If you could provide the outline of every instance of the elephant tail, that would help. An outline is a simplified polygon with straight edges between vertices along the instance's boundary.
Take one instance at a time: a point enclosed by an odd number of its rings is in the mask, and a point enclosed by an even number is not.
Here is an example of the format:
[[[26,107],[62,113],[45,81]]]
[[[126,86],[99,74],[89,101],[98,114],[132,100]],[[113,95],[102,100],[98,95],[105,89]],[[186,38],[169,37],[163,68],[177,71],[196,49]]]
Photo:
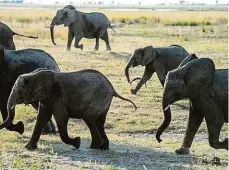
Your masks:
[[[121,96],[116,92],[114,92],[113,96],[117,97],[121,99],[129,102],[132,103],[132,104],[135,108],[135,112],[137,109],[137,107],[134,102]]]
[[[109,22],[109,26],[114,32],[116,35],[116,32],[113,27],[112,27],[110,23]]]
[[[29,36],[28,36],[16,33],[17,32],[13,32],[13,35],[16,35],[29,38],[37,39],[39,37]]]

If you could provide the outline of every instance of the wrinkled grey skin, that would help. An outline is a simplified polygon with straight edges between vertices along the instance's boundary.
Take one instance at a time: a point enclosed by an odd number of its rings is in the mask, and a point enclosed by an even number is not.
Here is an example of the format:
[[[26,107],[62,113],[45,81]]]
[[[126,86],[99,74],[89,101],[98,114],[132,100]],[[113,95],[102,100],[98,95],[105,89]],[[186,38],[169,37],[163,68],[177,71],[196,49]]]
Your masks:
[[[129,60],[125,69],[125,74],[128,82],[131,83],[136,79],[140,79],[140,81],[135,88],[136,89],[131,89],[131,93],[136,95],[138,91],[139,91],[143,84],[145,84],[152,76],[155,71],[162,85],[163,86],[167,72],[174,69],[178,67],[179,65],[183,60],[183,59],[189,55],[187,51],[182,47],[178,45],[170,45],[172,46],[157,48],[153,48],[152,46],[148,46],[144,48],[140,48],[135,50]],[[137,65],[145,66],[145,70],[143,75],[142,78],[136,78],[131,81],[130,82],[129,74],[129,70],[132,66],[133,67],[139,66]]]
[[[7,116],[7,102],[14,84],[18,77],[22,74],[28,73],[33,71],[41,67],[45,68],[59,72],[60,71],[57,64],[51,55],[42,50],[32,49],[16,50],[5,50],[1,45],[0,48],[0,110],[2,115],[3,121],[6,120]],[[21,121],[16,124],[7,124],[6,129],[11,131],[15,131],[21,134],[24,132],[24,125]],[[55,128],[54,124],[50,121],[47,125],[44,131],[46,133],[53,133],[55,132]],[[36,110],[38,110],[38,112],[42,112],[38,105],[38,101],[31,103]],[[15,109],[11,110],[14,115]]]
[[[4,47],[4,49],[9,50],[14,50],[16,49],[15,44],[13,40],[13,36],[16,35],[24,37],[31,38],[35,39],[39,37],[27,36],[16,33],[10,29],[7,25],[1,22],[0,23],[0,45]]]
[[[90,13],[84,13],[76,10],[74,6],[70,5],[68,5],[62,9],[58,10],[51,23],[49,27],[50,27],[51,39],[54,45],[57,45],[54,41],[54,26],[56,25],[60,25],[64,24],[65,27],[68,26],[68,33],[67,50],[70,50],[71,45],[73,38],[75,38],[75,42],[74,47],[83,50],[83,44],[79,45],[80,40],[84,37],[85,38],[92,39],[96,38],[96,44],[94,50],[98,50],[99,48],[99,38],[100,38],[105,41],[107,49],[107,50],[111,50],[110,44],[109,43],[109,39],[108,35],[107,28],[110,27],[114,30],[111,26],[109,21],[107,17],[104,14],[96,12]]]
[[[53,114],[57,124],[61,138],[64,143],[72,145],[76,148],[79,148],[80,144],[80,136],[73,139],[69,138],[67,130],[67,125],[69,118],[83,119],[89,128],[91,133],[92,141],[90,148],[95,149],[109,149],[109,141],[104,130],[104,125],[107,113],[109,109],[113,96],[115,96],[119,98],[130,102],[136,107],[133,102],[118,95],[109,81],[103,74],[95,70],[84,70],[76,72],[55,73],[51,71],[35,70],[34,72],[22,75],[18,78],[11,92],[8,102],[8,112],[9,114],[7,119],[0,127],[1,128],[13,121],[14,115],[10,113],[16,104],[25,103],[25,104],[39,100],[40,102],[40,109],[42,110],[47,108],[51,108],[52,112],[39,112],[35,128],[31,139],[26,146],[27,149],[32,150],[37,148],[37,143],[39,139],[40,135],[46,124],[51,118],[52,114]]]
[[[184,61],[180,67],[168,73],[166,79],[164,87],[163,99],[164,121],[157,131],[156,137],[159,142],[161,142],[160,136],[163,132],[169,125],[171,120],[171,113],[166,111],[169,105],[173,103],[182,99],[187,98],[190,100],[190,108],[188,124],[182,146],[181,148],[174,151],[179,154],[189,154],[189,149],[191,146],[195,135],[198,129],[204,118],[205,118],[208,130],[209,136],[209,145],[215,149],[224,149],[228,150],[228,138],[226,138],[221,142],[219,139],[220,131],[225,121],[228,123],[228,69],[219,69],[215,70],[215,66],[213,61],[208,58],[203,58],[197,59],[195,55],[189,55]]]

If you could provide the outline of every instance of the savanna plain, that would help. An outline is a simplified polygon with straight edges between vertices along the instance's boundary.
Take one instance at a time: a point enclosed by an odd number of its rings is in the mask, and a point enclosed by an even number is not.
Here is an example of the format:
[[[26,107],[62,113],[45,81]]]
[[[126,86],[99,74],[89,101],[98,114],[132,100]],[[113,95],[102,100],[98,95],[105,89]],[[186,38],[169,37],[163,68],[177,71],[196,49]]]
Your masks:
[[[155,138],[155,133],[163,119],[163,115],[161,103],[163,89],[156,75],[135,95],[130,94],[131,87],[135,87],[136,83],[128,84],[124,75],[124,69],[131,54],[136,48],[148,46],[159,47],[175,44],[181,45],[190,53],[194,53],[199,57],[208,57],[214,60],[217,68],[228,68],[228,62],[228,11],[178,11],[174,12],[140,11],[123,11],[91,9],[78,9],[85,12],[98,11],[106,14],[117,33],[109,29],[109,35],[112,52],[105,51],[105,43],[100,39],[100,51],[93,51],[95,40],[82,39],[81,41],[84,45],[84,51],[72,47],[70,52],[66,51],[67,35],[68,29],[63,26],[55,27],[55,35],[56,47],[51,43],[49,29],[43,28],[49,24],[56,11],[56,9],[0,9],[0,20],[10,26],[15,32],[40,37],[35,40],[15,36],[14,39],[17,49],[32,48],[43,49],[54,57],[62,71],[74,71],[91,68],[98,70],[107,76],[119,94],[134,101],[138,107],[137,111],[127,102],[114,98],[108,114],[105,129],[110,140],[110,151],[89,150],[91,139],[89,129],[82,120],[70,120],[68,130],[71,137],[81,136],[81,147],[77,150],[61,141],[59,135],[42,135],[38,144],[38,151],[27,151],[24,147],[30,138],[36,121],[36,112],[31,106],[17,105],[16,110],[16,121],[22,120],[25,124],[25,133],[21,135],[5,130],[0,130],[0,169],[104,169],[108,170],[121,169],[227,169],[228,163],[228,152],[224,150],[213,150],[208,143],[208,135],[205,120],[195,137],[191,150],[191,155],[185,156],[175,154],[174,150],[181,146],[187,123],[189,104],[188,100],[183,100],[171,105],[172,117],[171,124],[162,137],[163,141],[159,144]],[[130,70],[131,79],[143,75],[144,68],[138,67]],[[228,126],[224,125],[221,132],[220,136],[221,140],[228,135]],[[221,165],[213,165],[209,162],[215,156],[220,157]]]

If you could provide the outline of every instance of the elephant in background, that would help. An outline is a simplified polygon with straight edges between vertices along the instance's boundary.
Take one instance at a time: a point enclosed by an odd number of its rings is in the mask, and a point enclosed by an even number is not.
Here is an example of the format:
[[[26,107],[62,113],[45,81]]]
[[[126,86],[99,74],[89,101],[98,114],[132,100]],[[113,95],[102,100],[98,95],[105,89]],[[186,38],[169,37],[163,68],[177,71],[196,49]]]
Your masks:
[[[125,70],[125,74],[128,82],[131,83],[136,79],[140,79],[140,81],[135,88],[136,89],[131,89],[131,93],[136,95],[138,91],[139,91],[143,84],[145,84],[152,76],[155,71],[162,85],[163,86],[167,72],[174,69],[178,67],[179,65],[189,54],[184,48],[178,45],[172,45],[167,47],[154,48],[151,46],[147,46],[143,48],[139,48],[134,51],[127,64]],[[145,66],[145,70],[143,75],[142,78],[136,78],[131,81],[130,82],[129,74],[129,70],[131,67],[135,67],[139,65],[144,66]]]
[[[58,10],[56,14],[52,20],[50,27],[51,39],[54,45],[57,45],[54,41],[54,26],[56,25],[60,25],[64,24],[65,27],[68,26],[68,33],[67,50],[70,50],[71,44],[73,40],[73,38],[75,38],[75,42],[74,47],[83,50],[83,44],[79,45],[80,40],[84,37],[85,38],[92,39],[96,38],[96,44],[94,50],[98,50],[99,48],[99,40],[100,38],[105,41],[107,50],[111,50],[110,43],[109,45],[109,40],[107,28],[109,27],[113,29],[114,33],[115,32],[113,28],[112,28],[108,19],[104,14],[96,12],[88,13],[81,12],[76,10],[74,6],[70,5],[68,5],[62,9]]]
[[[221,142],[219,140],[220,131],[225,121],[228,123],[228,69],[215,69],[214,63],[211,59],[207,58],[202,58],[198,59],[193,53],[192,55],[188,56],[177,69],[171,71],[167,74],[165,84],[164,83],[163,102],[162,102],[164,113],[164,121],[158,129],[156,136],[158,142],[162,142],[161,141],[160,137],[164,130],[169,126],[171,119],[171,112],[168,112],[168,106],[173,103],[182,99],[187,98],[190,100],[190,107],[188,124],[182,146],[181,148],[174,151],[179,154],[189,154],[189,149],[191,146],[195,135],[198,129],[204,118],[205,118],[208,130],[209,136],[209,143],[212,148],[217,149],[224,149],[228,150],[228,138]]]
[[[0,23],[0,45],[4,47],[7,50],[14,50],[16,49],[15,44],[13,40],[13,36],[16,35],[24,37],[31,38],[35,39],[39,37],[28,36],[22,35],[15,32],[10,29],[9,26],[8,26],[5,24],[1,22]]]
[[[34,70],[42,67],[45,68],[58,72],[60,71],[58,66],[54,59],[53,59],[51,55],[50,55],[44,51],[35,49],[13,50],[5,50],[1,45],[0,47],[0,110],[2,115],[3,121],[7,119],[7,102],[14,84],[17,79],[21,74],[28,73],[34,71]],[[24,132],[24,125],[20,120],[20,122],[14,125],[15,124],[10,124],[5,128],[11,131],[15,131],[21,134]],[[47,125],[44,131],[44,132],[48,133],[52,133],[56,132],[55,127],[52,121],[50,121]],[[38,101],[31,103],[35,109],[39,112],[44,112],[45,110],[41,110],[38,104]],[[14,115],[15,110],[13,109],[11,111]],[[47,108],[46,110],[49,111]]]
[[[44,70],[38,69],[31,73],[25,74],[20,76],[15,83],[10,95],[8,102],[8,118],[0,127],[0,129],[9,124],[12,124],[14,117],[14,112],[10,111],[14,109],[16,104],[24,103],[26,104],[37,101],[40,101],[40,109],[43,110],[49,108],[53,108],[48,112],[39,112],[35,128],[31,139],[26,146],[27,149],[32,150],[37,148],[37,143],[40,137],[41,133],[48,121],[50,121],[52,114],[53,114],[57,124],[61,138],[64,143],[72,145],[76,148],[79,148],[80,144],[80,136],[73,139],[69,138],[67,130],[67,125],[69,118],[83,119],[89,128],[91,133],[92,141],[90,148],[95,149],[109,149],[109,141],[104,130],[104,125],[107,113],[109,109],[113,96],[117,97],[123,100],[131,102],[134,105],[135,109],[137,108],[131,100],[123,98],[117,93],[108,79],[101,73],[95,70],[84,70],[76,72],[71,72],[59,73],[48,70]]]

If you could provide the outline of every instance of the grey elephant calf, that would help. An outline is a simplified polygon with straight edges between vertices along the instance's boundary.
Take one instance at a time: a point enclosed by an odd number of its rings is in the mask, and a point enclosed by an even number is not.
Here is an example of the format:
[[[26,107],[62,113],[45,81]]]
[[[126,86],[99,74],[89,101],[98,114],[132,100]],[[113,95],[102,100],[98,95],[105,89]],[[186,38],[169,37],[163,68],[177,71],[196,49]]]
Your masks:
[[[59,9],[56,14],[52,20],[51,24],[49,27],[50,29],[51,39],[54,45],[57,45],[54,41],[54,26],[56,25],[60,25],[64,24],[65,27],[68,26],[68,33],[67,50],[70,50],[71,45],[74,38],[75,38],[75,40],[74,47],[83,50],[83,44],[78,45],[80,41],[83,37],[85,38],[92,39],[96,38],[96,42],[94,50],[98,50],[99,48],[99,40],[100,38],[105,41],[107,50],[111,50],[107,29],[110,27],[115,32],[108,19],[103,13],[96,12],[88,13],[81,12],[75,9],[75,7],[71,5],[66,5],[63,9]]]
[[[133,102],[118,95],[109,80],[101,73],[95,70],[84,70],[76,72],[60,73],[39,69],[31,73],[22,75],[21,75],[15,83],[8,101],[8,119],[0,126],[1,128],[8,124],[12,123],[14,116],[11,111],[15,106],[17,104],[24,103],[26,104],[35,101],[40,101],[40,109],[52,107],[52,112],[41,114],[44,112],[39,112],[35,128],[31,139],[25,147],[30,150],[37,148],[37,143],[42,131],[47,123],[51,118],[52,114],[53,114],[57,124],[61,138],[64,143],[72,145],[76,148],[79,148],[80,144],[80,136],[73,139],[69,138],[67,130],[67,125],[69,118],[83,119],[89,128],[91,133],[92,141],[90,148],[95,149],[109,149],[109,141],[104,130],[104,125],[107,113],[109,109],[113,96],[115,96],[123,100],[131,102],[134,105],[135,109],[137,108]]]
[[[140,81],[135,88],[136,89],[131,89],[131,94],[135,94],[139,91],[143,84],[145,84],[152,76],[155,71],[163,87],[166,75],[169,71],[174,69],[178,67],[179,65],[189,54],[184,48],[178,45],[172,45],[167,47],[153,48],[152,46],[148,46],[143,48],[136,49],[131,56],[125,69],[125,74],[128,82],[131,83],[136,79],[140,79]],[[145,70],[143,75],[142,78],[136,78],[131,81],[130,82],[129,74],[129,70],[131,67],[135,67],[139,65],[144,66],[145,66]]]
[[[178,68],[168,73],[166,79],[164,87],[163,100],[164,120],[162,124],[159,128],[156,134],[156,137],[159,142],[161,142],[160,136],[163,132],[169,125],[171,120],[171,113],[168,109],[168,106],[173,103],[182,99],[187,98],[190,100],[190,108],[188,124],[182,147],[176,150],[176,153],[181,154],[188,154],[193,141],[195,135],[198,129],[204,118],[205,118],[208,130],[209,136],[209,142],[210,146],[216,149],[224,149],[228,150],[228,138],[226,138],[221,142],[219,139],[220,132],[224,122],[228,122],[228,69],[219,69],[215,70],[215,66],[213,61],[208,58],[203,58],[197,59],[196,55],[190,55],[184,60]]]

